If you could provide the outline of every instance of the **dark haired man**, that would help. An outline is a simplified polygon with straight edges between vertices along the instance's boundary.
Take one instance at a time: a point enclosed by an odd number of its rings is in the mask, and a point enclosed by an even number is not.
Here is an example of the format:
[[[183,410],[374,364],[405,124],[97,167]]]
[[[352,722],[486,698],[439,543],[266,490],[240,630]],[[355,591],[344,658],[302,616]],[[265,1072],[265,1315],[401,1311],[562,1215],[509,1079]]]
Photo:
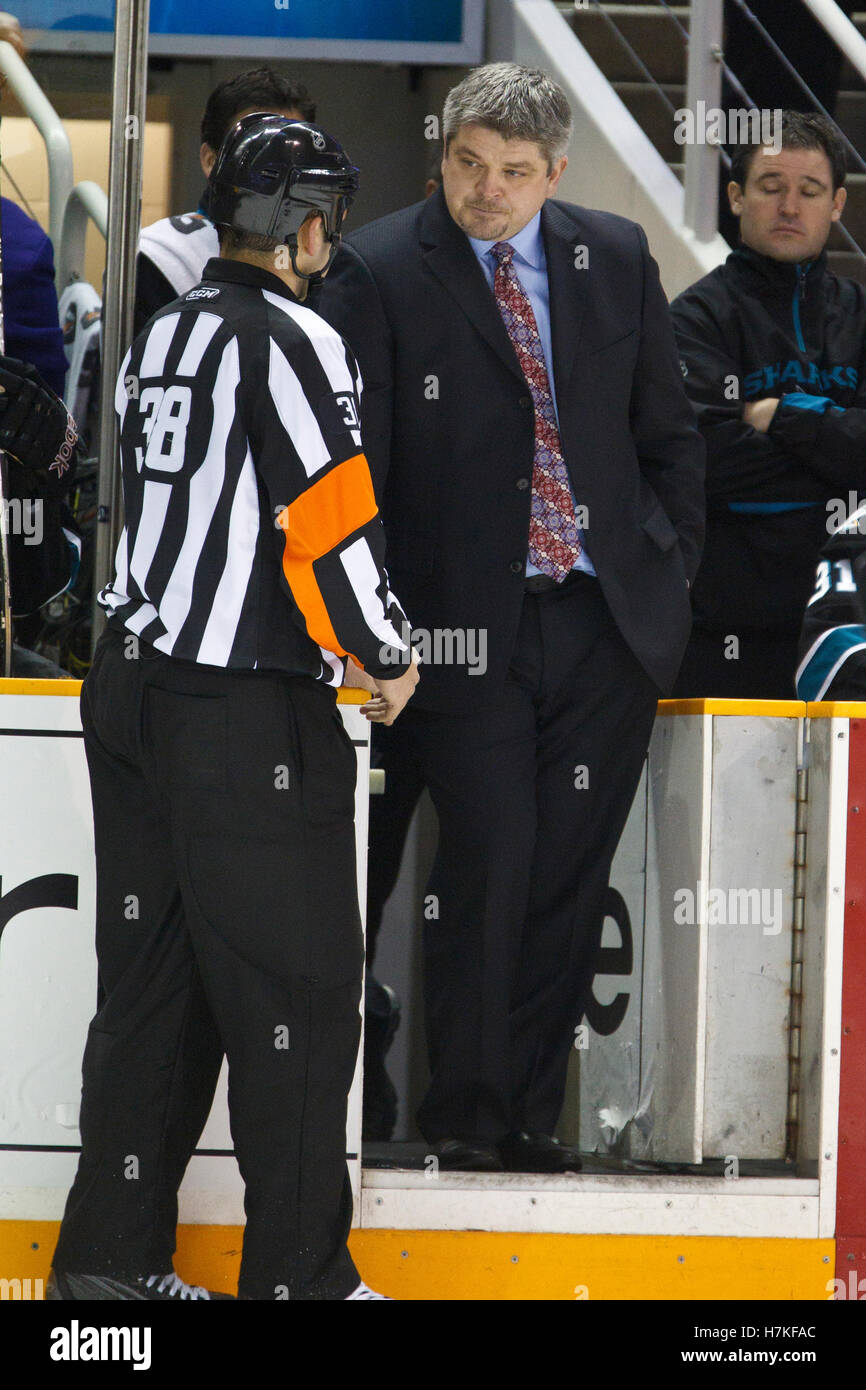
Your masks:
[[[747,106],[767,110],[786,108],[808,113],[821,106],[830,116],[834,115],[845,54],[842,45],[830,36],[804,4],[792,6],[791,0],[751,0],[747,7],[742,0],[724,0],[724,57],[726,67],[741,84],[736,90],[727,75],[723,76],[721,104],[726,111]],[[719,188],[719,230],[733,248],[739,241],[738,219],[731,212],[724,169],[720,167]],[[849,19],[855,7],[855,0],[835,0],[838,7]],[[762,36],[758,25],[765,29],[787,63]],[[733,160],[736,147],[726,149]]]
[[[154,313],[199,283],[207,260],[220,254],[217,230],[207,215],[207,195],[206,191],[196,211],[161,219],[142,230],[139,245],[134,312],[134,334],[138,334]],[[262,111],[309,122],[315,121],[316,106],[304,85],[284,77],[266,66],[239,74],[220,83],[209,96],[202,119],[200,159],[203,175],[208,179],[223,140],[233,125],[245,115]]]
[[[694,629],[674,692],[680,696],[793,698],[800,621],[813,583],[818,552],[828,532],[828,509],[838,520],[835,502],[866,486],[866,289],[829,271],[824,247],[845,206],[845,152],[835,128],[821,116],[785,111],[778,142],[743,146],[735,154],[729,191],[732,210],[739,219],[741,244],[724,263],[678,297],[671,306],[684,378],[707,448],[707,532],[703,558],[693,589]]]
[[[564,92],[542,70],[496,62],[473,71],[447,95],[443,116],[442,187],[425,200],[362,228],[339,254],[321,295],[321,311],[354,347],[366,382],[364,430],[387,532],[389,573],[434,652],[396,741],[428,785],[440,820],[439,851],[425,906],[425,980],[431,1084],[417,1119],[442,1168],[558,1172],[579,1169],[580,1157],[555,1138],[566,1074],[601,935],[610,864],[640,776],[659,694],[674,677],[689,630],[688,582],[697,567],[703,525],[702,447],[682,385],[665,298],[642,229],[620,217],[576,207],[554,197],[566,162],[572,120]],[[484,640],[485,663],[468,659]]]

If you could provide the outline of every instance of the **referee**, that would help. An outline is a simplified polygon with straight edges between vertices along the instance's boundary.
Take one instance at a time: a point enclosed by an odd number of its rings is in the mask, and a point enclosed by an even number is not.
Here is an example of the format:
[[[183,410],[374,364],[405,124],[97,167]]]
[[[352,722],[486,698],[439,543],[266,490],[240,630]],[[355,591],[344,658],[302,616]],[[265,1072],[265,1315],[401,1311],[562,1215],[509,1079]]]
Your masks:
[[[96,947],[104,1002],[91,1024],[84,1056],[80,1162],[66,1208],[46,1293],[50,1299],[195,1299],[221,1296],[183,1283],[173,1271],[178,1188],[209,1112],[223,1055],[228,1059],[231,1130],[245,1189],[246,1226],[238,1297],[257,1300],[382,1298],[363,1284],[346,1247],[353,1203],[345,1160],[346,1105],[357,1053],[363,948],[356,892],[354,821],[355,754],[334,705],[343,679],[372,691],[367,718],[392,723],[418,679],[383,565],[384,541],[358,427],[361,381],[354,358],[337,333],[301,304],[309,281],[329,267],[358,177],[338,144],[314,125],[254,113],[233,126],[209,179],[222,256],[208,262],[201,284],[155,316],[130,349],[115,389],[126,519],[112,580],[99,597],[109,617],[81,694],[82,722],[92,790],[97,872]]]

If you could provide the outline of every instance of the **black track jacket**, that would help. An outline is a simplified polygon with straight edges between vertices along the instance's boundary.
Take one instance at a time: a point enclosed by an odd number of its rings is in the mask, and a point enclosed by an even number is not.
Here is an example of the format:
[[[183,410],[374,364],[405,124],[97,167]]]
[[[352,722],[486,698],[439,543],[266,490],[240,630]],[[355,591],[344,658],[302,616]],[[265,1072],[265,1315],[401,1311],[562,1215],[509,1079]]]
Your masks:
[[[671,305],[685,385],[707,445],[707,532],[703,560],[692,592],[696,624],[719,633],[752,630],[797,633],[813,585],[819,549],[838,520],[842,505],[853,512],[858,491],[866,491],[866,290],[855,282],[835,276],[826,267],[826,252],[809,265],[784,264],[741,246],[726,262],[680,295]],[[767,434],[754,430],[742,420],[743,404],[771,396],[782,397]]]

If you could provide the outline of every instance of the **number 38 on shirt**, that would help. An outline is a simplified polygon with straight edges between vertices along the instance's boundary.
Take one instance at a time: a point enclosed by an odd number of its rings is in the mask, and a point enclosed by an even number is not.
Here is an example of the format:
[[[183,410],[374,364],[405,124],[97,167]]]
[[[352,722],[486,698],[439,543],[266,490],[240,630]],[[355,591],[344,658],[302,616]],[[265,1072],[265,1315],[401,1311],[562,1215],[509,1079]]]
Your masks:
[[[176,472],[182,468],[185,455],[186,437],[191,407],[191,389],[187,386],[174,385],[169,387],[148,387],[142,390],[138,402],[146,444],[144,448],[137,446],[135,452],[138,472],[144,467],[157,471]]]

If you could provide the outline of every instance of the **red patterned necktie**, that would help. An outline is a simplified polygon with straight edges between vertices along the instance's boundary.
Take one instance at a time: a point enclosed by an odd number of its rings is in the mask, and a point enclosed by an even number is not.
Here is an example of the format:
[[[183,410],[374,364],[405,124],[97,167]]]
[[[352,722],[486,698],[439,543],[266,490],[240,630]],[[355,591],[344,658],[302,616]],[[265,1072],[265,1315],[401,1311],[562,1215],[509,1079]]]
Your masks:
[[[514,248],[506,241],[495,243],[491,250],[497,261],[494,280],[494,294],[533,399],[535,419],[535,444],[528,556],[532,565],[559,583],[569,573],[581,551],[573,499],[563,455],[542,345],[531,303],[513,268]]]

